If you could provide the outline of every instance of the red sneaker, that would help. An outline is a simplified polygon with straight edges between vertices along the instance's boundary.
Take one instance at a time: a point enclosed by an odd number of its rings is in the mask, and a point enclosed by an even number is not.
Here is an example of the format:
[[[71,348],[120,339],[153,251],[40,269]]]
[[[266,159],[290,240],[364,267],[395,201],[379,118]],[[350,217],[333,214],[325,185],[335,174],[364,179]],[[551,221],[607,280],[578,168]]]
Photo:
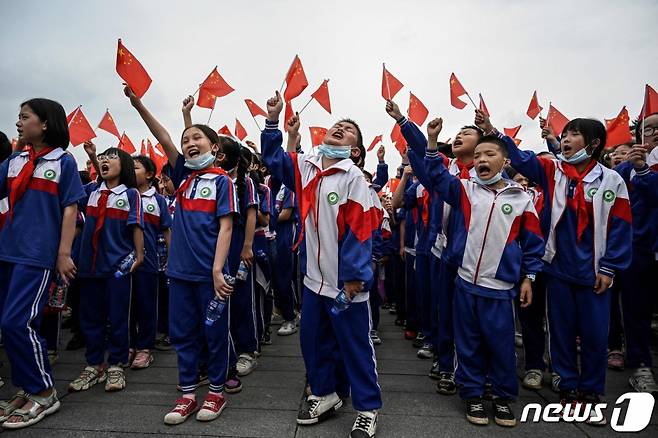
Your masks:
[[[164,419],[164,423],[168,425],[175,425],[183,423],[197,408],[197,404],[196,400],[188,398],[182,397],[176,400],[176,404],[175,408],[165,415]]]
[[[406,340],[413,340],[416,338],[417,334],[417,332],[413,330],[405,330],[404,332],[404,336]]]
[[[195,418],[199,421],[211,421],[217,418],[221,413],[226,406],[226,404],[224,396],[213,393],[208,393],[201,408],[197,414]]]

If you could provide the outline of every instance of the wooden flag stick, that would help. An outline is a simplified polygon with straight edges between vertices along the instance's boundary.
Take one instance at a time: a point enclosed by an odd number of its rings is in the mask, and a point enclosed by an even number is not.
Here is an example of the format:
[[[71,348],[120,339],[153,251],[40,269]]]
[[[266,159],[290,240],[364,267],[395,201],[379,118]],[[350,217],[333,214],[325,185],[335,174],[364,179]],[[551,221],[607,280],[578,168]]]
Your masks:
[[[383,62],[384,77],[386,84],[387,90],[387,94],[390,101],[391,99],[390,86],[389,84],[388,77],[386,74],[385,62],[384,64]]]
[[[286,80],[288,76],[288,74],[294,63],[294,61],[298,56],[298,54],[296,54],[295,58],[294,58],[292,63],[291,61],[291,64],[285,76],[280,88],[279,93],[283,93],[283,89],[286,83]]]
[[[214,110],[214,106],[213,104],[213,108],[212,108],[210,113],[209,116],[207,123],[208,126],[210,123],[211,118]],[[215,99],[215,103],[216,105],[216,101]]]
[[[196,91],[191,95],[191,96],[195,97],[200,90],[201,86],[201,84],[200,84]]]
[[[474,107],[474,108],[478,109],[479,108],[474,102],[470,95],[467,92],[466,94],[467,96],[470,101]]]
[[[257,126],[258,129],[261,133],[262,131],[262,130],[254,115],[250,113],[252,118]]]

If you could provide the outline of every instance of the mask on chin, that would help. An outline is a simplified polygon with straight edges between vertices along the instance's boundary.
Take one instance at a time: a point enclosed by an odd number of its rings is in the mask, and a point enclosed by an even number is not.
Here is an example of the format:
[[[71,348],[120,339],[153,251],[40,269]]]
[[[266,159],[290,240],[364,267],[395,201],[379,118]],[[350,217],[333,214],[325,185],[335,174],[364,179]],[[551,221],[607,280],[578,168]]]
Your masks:
[[[491,178],[487,180],[485,180],[481,179],[478,175],[476,175],[472,177],[475,182],[482,185],[489,186],[495,184],[501,180],[502,178],[502,171],[496,174]]]
[[[318,148],[320,154],[330,159],[345,159],[350,158],[351,152],[351,146],[340,146],[328,145],[323,142]]]
[[[213,155],[211,151],[204,153],[192,158],[186,159],[184,166],[189,169],[194,170],[199,170],[204,169],[208,167],[213,164],[215,160],[215,156]]]
[[[577,164],[582,162],[588,159],[591,155],[587,153],[587,148],[583,148],[567,159],[562,153],[558,154],[557,157],[560,161],[570,164]]]

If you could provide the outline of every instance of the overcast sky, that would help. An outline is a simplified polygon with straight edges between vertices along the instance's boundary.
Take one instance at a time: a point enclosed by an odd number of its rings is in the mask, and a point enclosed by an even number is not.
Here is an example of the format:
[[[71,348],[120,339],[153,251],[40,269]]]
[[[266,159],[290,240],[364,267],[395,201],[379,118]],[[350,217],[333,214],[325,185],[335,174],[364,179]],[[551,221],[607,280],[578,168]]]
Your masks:
[[[613,118],[625,104],[634,118],[640,112],[645,82],[658,87],[658,54],[656,50],[658,1],[452,1],[291,1],[60,1],[0,1],[1,28],[0,33],[0,129],[13,138],[20,102],[31,97],[47,97],[59,101],[68,112],[80,105],[94,128],[107,108],[136,145],[150,134],[125,97],[115,67],[117,38],[121,38],[128,49],[142,62],[154,81],[143,100],[178,142],[182,129],[181,100],[195,89],[215,65],[236,92],[218,100],[210,125],[216,129],[226,123],[232,130],[237,116],[258,144],[258,131],[242,99],[251,98],[264,108],[266,99],[279,87],[295,54],[300,55],[310,86],[292,104],[298,111],[324,78],[328,78],[333,112],[331,116],[313,101],[302,115],[304,146],[310,145],[308,126],[329,126],[340,117],[352,117],[360,124],[367,147],[374,136],[383,133],[391,163],[400,162],[389,136],[393,123],[384,110],[381,88],[382,61],[405,86],[395,99],[406,112],[410,90],[430,109],[430,116],[444,117],[443,139],[453,136],[461,125],[473,122],[472,105],[461,111],[449,106],[449,73],[454,72],[475,101],[482,92],[496,127],[522,126],[522,146],[536,150],[541,147],[537,124],[524,115],[534,89],[545,109],[550,101],[568,117]],[[96,142],[101,150],[118,143],[112,136],[98,129]],[[210,111],[196,106],[192,115],[196,122],[206,123]],[[72,150],[82,167],[84,152],[79,146]],[[372,151],[365,167],[372,170],[377,159]]]

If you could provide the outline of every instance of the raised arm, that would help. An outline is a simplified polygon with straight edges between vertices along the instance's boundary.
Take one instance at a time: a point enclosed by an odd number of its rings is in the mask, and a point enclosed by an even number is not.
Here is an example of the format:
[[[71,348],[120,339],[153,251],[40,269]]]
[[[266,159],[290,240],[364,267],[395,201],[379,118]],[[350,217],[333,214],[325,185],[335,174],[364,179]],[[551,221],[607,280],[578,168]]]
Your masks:
[[[296,181],[299,171],[292,157],[297,158],[297,153],[288,154],[281,148],[283,140],[282,132],[278,129],[279,116],[283,107],[283,100],[277,90],[276,96],[268,100],[267,105],[268,117],[265,128],[261,134],[261,142],[262,158],[273,177],[283,182],[284,185],[293,191],[296,191]]]
[[[182,106],[182,110],[184,125],[185,128],[187,128],[193,124],[191,115],[191,111],[193,107],[195,102],[194,97],[190,95],[183,100]]]
[[[385,148],[382,144],[378,149],[377,153],[378,161],[377,169],[375,179],[372,183],[381,187],[385,186],[388,180],[388,166],[385,161]]]
[[[293,153],[297,151],[297,147],[301,144],[301,136],[299,133],[301,122],[299,116],[295,115],[288,120],[287,125],[287,131],[288,135],[286,151],[289,153]]]
[[[409,179],[413,173],[411,166],[405,166],[402,177],[393,195],[392,200],[392,205],[393,209],[402,208],[404,204],[404,193],[408,187],[408,183]]]

